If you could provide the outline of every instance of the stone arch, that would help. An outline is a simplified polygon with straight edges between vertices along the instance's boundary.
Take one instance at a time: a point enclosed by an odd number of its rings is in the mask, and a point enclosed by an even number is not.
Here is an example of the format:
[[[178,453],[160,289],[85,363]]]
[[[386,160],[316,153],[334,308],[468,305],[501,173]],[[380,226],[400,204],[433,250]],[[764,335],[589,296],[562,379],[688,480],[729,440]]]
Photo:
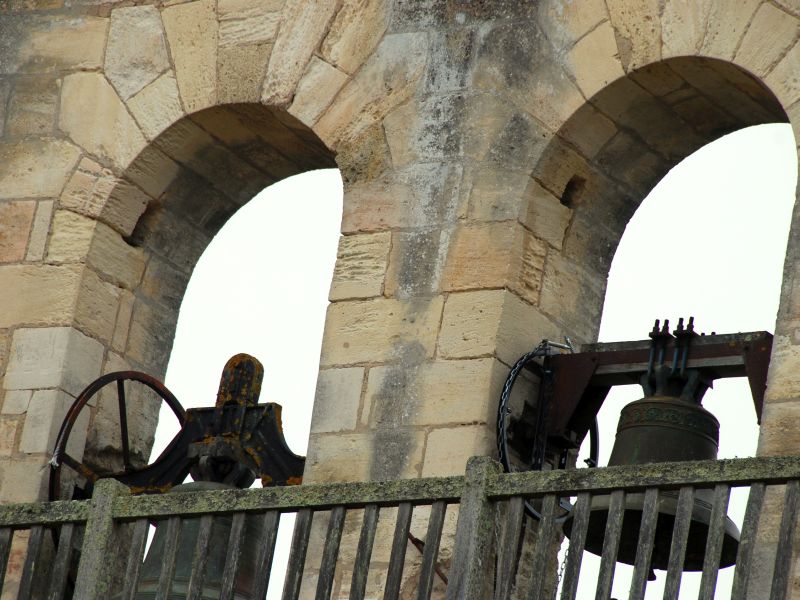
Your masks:
[[[646,195],[672,167],[699,148],[728,133],[756,124],[789,121],[777,97],[753,75],[729,62],[703,57],[673,57],[635,70],[598,91],[567,120],[548,143],[533,171],[534,180],[528,191],[533,213],[532,228],[540,229],[535,219],[546,211],[558,218],[558,225],[549,219],[546,233],[560,252],[549,255],[542,283],[541,309],[581,339],[594,339],[599,325],[608,270],[625,226]]]

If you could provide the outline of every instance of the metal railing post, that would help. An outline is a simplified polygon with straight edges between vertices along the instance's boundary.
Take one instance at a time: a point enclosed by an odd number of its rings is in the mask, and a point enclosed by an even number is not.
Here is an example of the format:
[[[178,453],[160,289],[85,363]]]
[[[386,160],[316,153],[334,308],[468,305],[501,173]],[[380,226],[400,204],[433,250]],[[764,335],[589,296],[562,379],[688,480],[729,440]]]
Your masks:
[[[83,600],[107,600],[111,594],[112,569],[115,564],[116,553],[115,540],[117,529],[113,520],[113,502],[116,497],[130,493],[128,487],[113,479],[101,479],[95,484],[91,504],[91,510],[86,524],[80,562],[76,580],[76,585],[73,597]]]
[[[491,477],[501,472],[501,465],[487,456],[477,456],[469,459],[459,511],[451,570],[446,595],[446,600],[484,600],[491,595],[491,580],[489,576],[494,568],[494,556],[493,551],[495,510],[486,493],[488,481]]]

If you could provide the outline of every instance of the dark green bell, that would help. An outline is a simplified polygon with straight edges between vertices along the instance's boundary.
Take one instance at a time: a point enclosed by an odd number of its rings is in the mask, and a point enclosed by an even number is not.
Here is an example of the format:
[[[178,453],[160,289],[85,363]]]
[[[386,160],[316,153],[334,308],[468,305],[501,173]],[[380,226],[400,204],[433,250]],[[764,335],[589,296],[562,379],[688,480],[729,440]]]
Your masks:
[[[228,554],[227,550],[233,517],[222,515],[214,517],[208,547],[208,555],[200,598],[204,600],[215,600],[220,597],[223,571]],[[239,559],[234,589],[234,600],[253,600],[254,579],[257,573],[255,552],[261,532],[261,518],[246,516],[245,521],[241,554]],[[172,584],[167,600],[182,600],[186,597],[200,524],[199,518],[182,519],[177,548],[177,560]],[[164,558],[164,547],[166,539],[166,523],[157,527],[143,564],[135,598],[139,600],[155,599]],[[232,486],[210,482],[192,482],[174,487],[169,493],[188,493],[213,490],[236,489]],[[260,572],[261,577],[268,576]]]
[[[713,460],[717,458],[719,423],[713,415],[693,400],[678,396],[656,395],[632,402],[622,410],[614,446],[609,461],[609,466],[700,460]],[[688,571],[702,570],[712,507],[713,490],[696,490],[683,568]],[[657,522],[651,568],[663,570],[667,569],[677,506],[678,491],[666,491],[659,494]],[[625,496],[625,509],[617,561],[633,565],[635,561],[644,499],[644,493],[632,493]],[[603,495],[592,498],[585,550],[601,556],[611,496]],[[735,564],[740,532],[735,524],[726,516],[720,568]],[[572,528],[572,518],[568,517],[564,524],[565,535],[570,536]]]

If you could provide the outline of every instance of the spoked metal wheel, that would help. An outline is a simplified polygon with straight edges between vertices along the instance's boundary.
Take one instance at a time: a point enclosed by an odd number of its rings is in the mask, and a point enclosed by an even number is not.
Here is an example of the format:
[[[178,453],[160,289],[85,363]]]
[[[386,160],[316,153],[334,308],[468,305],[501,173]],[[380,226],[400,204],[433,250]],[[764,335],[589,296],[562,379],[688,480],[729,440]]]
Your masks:
[[[552,343],[545,340],[536,348],[521,357],[513,366],[504,384],[498,408],[497,419],[497,445],[499,460],[506,472],[513,472],[525,470],[541,470],[544,463],[547,433],[545,426],[549,401],[549,388],[552,383],[552,374],[546,362],[552,351]],[[540,381],[541,386],[531,445],[530,463],[527,468],[516,465],[512,459],[509,447],[509,427],[511,414],[510,403],[512,388],[523,369],[529,369]],[[585,462],[591,467],[597,465],[599,450],[599,434],[596,418],[589,430],[590,456]],[[534,519],[541,520],[542,516],[536,502],[525,501],[525,512]],[[566,498],[562,498],[559,503],[565,514],[555,520],[558,522],[564,521],[573,507]],[[556,347],[566,348],[566,346],[556,345]]]
[[[70,408],[60,428],[50,463],[49,492],[49,501],[59,500],[62,468],[66,465],[86,480],[85,496],[90,495],[90,491],[96,481],[102,477],[114,477],[115,473],[100,473],[84,462],[69,455],[66,450],[67,444],[74,425],[79,415],[93,397],[109,384],[116,387],[123,467],[122,475],[139,470],[132,462],[128,424],[126,385],[142,385],[153,391],[172,410],[181,426],[185,423],[185,412],[175,396],[158,380],[145,373],[136,371],[122,371],[105,374],[87,386],[79,395]]]

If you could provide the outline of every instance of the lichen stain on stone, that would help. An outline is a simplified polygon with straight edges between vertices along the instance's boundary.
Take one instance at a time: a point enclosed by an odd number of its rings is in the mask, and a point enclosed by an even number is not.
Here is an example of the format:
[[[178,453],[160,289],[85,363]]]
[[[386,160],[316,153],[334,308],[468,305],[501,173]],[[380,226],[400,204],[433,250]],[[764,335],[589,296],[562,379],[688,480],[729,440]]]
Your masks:
[[[372,458],[369,471],[371,480],[388,480],[402,478],[409,458],[415,445],[415,432],[409,428],[414,412],[420,401],[416,387],[419,368],[426,359],[426,350],[418,341],[406,342],[401,341],[397,345],[399,360],[389,367],[378,393],[373,397],[376,428],[373,440]]]

